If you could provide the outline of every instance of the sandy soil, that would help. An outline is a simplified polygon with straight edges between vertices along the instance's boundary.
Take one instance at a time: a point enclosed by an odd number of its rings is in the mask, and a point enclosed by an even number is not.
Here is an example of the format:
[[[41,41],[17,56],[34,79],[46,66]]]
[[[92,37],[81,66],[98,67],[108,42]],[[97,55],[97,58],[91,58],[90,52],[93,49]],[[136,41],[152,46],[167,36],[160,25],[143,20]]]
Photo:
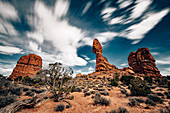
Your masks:
[[[105,96],[106,98],[110,98],[111,100],[111,105],[107,106],[95,105],[93,105],[93,99],[89,96],[84,97],[84,93],[80,92],[75,92],[71,94],[72,96],[73,94],[74,98],[73,100],[67,100],[71,103],[72,107],[68,108],[67,108],[61,113],[104,113],[113,109],[118,109],[119,107],[123,107],[127,109],[131,113],[148,113],[152,112],[155,113],[159,113],[158,110],[162,108],[164,108],[165,105],[169,103],[167,102],[162,104],[158,104],[154,107],[150,107],[150,109],[145,109],[143,108],[147,106],[143,103],[138,106],[132,107],[131,108],[128,104],[129,100],[128,99],[132,97],[127,97],[123,94],[120,92],[120,88],[116,87],[115,87],[110,91],[109,92],[109,96]],[[54,102],[51,100],[47,100],[39,106],[36,106],[36,108],[26,109],[21,110],[23,111],[16,112],[19,113],[55,113],[54,111],[57,104],[59,104],[59,102]],[[21,96],[20,100],[24,98],[24,97]],[[145,99],[147,97],[141,97]],[[66,103],[62,103],[65,104],[66,106]],[[169,99],[168,101],[170,102]],[[155,88],[154,90],[156,90]]]

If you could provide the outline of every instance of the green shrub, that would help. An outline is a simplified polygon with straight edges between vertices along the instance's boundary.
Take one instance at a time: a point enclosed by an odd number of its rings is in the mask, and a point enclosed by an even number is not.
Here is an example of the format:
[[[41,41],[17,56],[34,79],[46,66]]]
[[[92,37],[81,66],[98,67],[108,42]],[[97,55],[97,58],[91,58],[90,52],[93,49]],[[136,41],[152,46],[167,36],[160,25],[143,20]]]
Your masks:
[[[65,109],[65,105],[60,103],[60,104],[57,105],[55,111],[63,111]]]
[[[139,105],[139,104],[138,100],[137,102],[135,98],[130,98],[129,101],[128,105],[129,104],[130,106],[134,106]]]
[[[110,105],[111,101],[111,100],[104,97],[101,97],[101,94],[97,93],[96,93],[94,97],[94,103],[95,105],[99,104],[107,106]]]
[[[100,100],[100,104],[103,105],[107,106],[110,105],[111,101],[111,100],[104,97],[101,97]]]
[[[122,82],[127,85],[129,85],[132,79],[133,80],[136,78],[134,76],[130,75],[122,75],[121,79],[119,80]]]
[[[162,103],[162,99],[156,95],[154,94],[150,94],[146,97],[148,98],[154,102],[157,102]]]
[[[170,110],[164,109],[160,109],[160,111],[159,109],[160,113],[170,113]]]
[[[84,95],[85,97],[91,95],[91,93],[89,92],[85,92]]]
[[[116,81],[114,80],[116,79],[111,79],[111,81],[110,85],[114,86],[118,86],[118,82]]]
[[[130,82],[132,86],[130,88],[131,94],[135,96],[146,96],[151,93],[150,87],[148,87],[145,83],[144,81],[143,83],[143,81],[139,79],[134,79],[136,80],[133,80]]]
[[[85,93],[90,90],[88,89],[84,89],[83,92]]]
[[[101,91],[100,93],[101,95],[105,95],[106,96],[110,94],[106,91]]]
[[[122,107],[119,107],[118,112],[116,113],[129,113],[129,112],[126,108]]]
[[[9,95],[7,96],[0,96],[0,108],[4,107],[12,103],[18,101],[16,99],[18,98],[14,95]]]
[[[155,106],[157,104],[150,99],[148,97],[145,102],[145,104],[150,104],[151,106]]]
[[[144,80],[149,83],[153,83],[153,81],[152,77],[146,76],[145,75]]]

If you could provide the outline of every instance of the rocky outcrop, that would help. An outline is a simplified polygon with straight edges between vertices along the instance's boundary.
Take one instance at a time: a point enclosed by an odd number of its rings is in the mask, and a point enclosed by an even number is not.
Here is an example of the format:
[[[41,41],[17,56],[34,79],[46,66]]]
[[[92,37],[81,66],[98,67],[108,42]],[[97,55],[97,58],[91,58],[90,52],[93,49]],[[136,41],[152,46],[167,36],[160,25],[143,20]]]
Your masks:
[[[100,43],[97,39],[94,39],[93,44],[92,52],[96,54],[96,67],[95,71],[97,72],[102,71],[106,71],[115,69],[119,69],[117,67],[109,63],[107,59],[103,56],[102,51],[102,47]]]
[[[36,73],[40,70],[42,69],[42,60],[40,56],[34,54],[30,54],[28,55],[22,56],[17,63],[17,64],[12,73],[10,76],[10,78],[14,79],[15,78],[19,76],[23,76],[24,78],[24,76],[35,77]]]
[[[125,71],[132,75],[135,75],[135,72],[134,72],[132,67],[128,66],[130,67],[125,67],[124,66],[123,71]]]
[[[148,76],[155,77],[162,77],[162,74],[161,76],[160,72],[156,66],[155,61],[155,60],[151,54],[148,48],[141,48],[139,49],[135,52],[131,52],[129,55],[128,59],[129,67],[130,65],[133,69],[133,70],[135,73],[144,74]]]

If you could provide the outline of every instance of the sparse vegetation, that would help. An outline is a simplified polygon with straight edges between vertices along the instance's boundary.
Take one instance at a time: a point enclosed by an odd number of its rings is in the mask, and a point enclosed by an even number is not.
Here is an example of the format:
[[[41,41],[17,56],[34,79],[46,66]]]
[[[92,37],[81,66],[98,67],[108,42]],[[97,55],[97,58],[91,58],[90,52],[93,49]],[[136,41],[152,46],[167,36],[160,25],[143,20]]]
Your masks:
[[[55,111],[63,111],[65,109],[65,105],[60,103],[60,104],[57,105],[55,109]]]
[[[72,79],[70,75],[74,74],[73,73],[73,72],[72,68],[68,67],[64,67],[63,64],[57,62],[53,64],[49,64],[49,65],[48,69],[43,70],[38,73],[39,75],[44,76],[45,81],[45,85],[46,89],[52,93],[53,95],[54,101],[63,101],[61,100],[66,99],[66,97],[69,93],[70,92],[71,92],[74,85],[74,81]],[[49,74],[49,78],[48,76]]]
[[[129,85],[132,79],[133,80],[136,78],[134,76],[130,75],[122,75],[121,79],[119,80],[122,82],[127,85]]]
[[[149,87],[145,84],[145,82],[140,79],[137,78],[133,80],[129,83],[132,85],[130,89],[132,95],[137,96],[146,96],[151,93],[151,91]]]

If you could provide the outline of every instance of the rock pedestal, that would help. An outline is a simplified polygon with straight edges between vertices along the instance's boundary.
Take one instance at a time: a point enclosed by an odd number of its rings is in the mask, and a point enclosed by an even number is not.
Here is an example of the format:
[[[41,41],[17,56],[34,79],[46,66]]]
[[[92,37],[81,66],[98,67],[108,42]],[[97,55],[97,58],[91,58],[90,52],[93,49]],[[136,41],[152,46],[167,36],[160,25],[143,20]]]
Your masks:
[[[97,39],[94,39],[93,44],[92,52],[96,54],[96,67],[95,71],[97,72],[102,71],[107,71],[115,69],[119,69],[117,67],[113,65],[108,62],[107,58],[104,57],[102,53],[102,47],[100,43]]]

